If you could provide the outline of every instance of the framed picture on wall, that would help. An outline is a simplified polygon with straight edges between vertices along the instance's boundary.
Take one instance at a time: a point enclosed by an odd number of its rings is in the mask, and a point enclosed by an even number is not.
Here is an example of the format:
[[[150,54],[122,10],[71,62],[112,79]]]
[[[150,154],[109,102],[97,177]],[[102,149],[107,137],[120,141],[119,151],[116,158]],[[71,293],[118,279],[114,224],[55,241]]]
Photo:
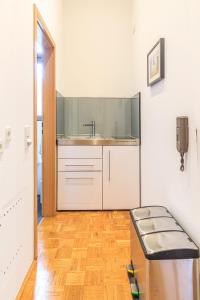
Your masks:
[[[161,38],[155,45],[148,54],[147,57],[147,85],[150,86],[154,85],[165,77],[165,39],[163,38]]]

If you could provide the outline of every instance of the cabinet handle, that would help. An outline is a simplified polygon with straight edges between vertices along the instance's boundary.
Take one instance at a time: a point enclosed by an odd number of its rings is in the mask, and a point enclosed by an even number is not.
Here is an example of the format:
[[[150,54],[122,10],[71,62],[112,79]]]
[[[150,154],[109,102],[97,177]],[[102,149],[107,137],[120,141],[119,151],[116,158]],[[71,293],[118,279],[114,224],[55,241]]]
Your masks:
[[[92,180],[96,178],[90,177],[78,177],[80,178],[76,177],[67,177],[64,179],[69,180]]]
[[[71,165],[64,165],[67,167],[93,167],[94,165],[95,164],[91,164],[79,165],[78,164],[74,165],[73,164]]]
[[[109,182],[111,179],[111,152],[109,149]]]

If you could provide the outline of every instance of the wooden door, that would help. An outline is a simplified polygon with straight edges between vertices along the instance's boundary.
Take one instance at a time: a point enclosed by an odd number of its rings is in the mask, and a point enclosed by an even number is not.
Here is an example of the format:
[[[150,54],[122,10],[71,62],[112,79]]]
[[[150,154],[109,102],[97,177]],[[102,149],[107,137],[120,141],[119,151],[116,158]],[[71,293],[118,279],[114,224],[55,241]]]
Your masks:
[[[55,76],[55,44],[41,15],[35,4],[34,6],[34,33],[33,37],[34,49],[33,53],[34,63],[34,97],[33,102],[34,110],[34,114],[33,118],[34,122],[34,257],[37,258],[37,51],[38,43],[42,44],[44,49],[43,60],[44,67],[43,72],[44,72],[43,91],[43,164],[43,216],[54,216],[56,212],[56,99]]]

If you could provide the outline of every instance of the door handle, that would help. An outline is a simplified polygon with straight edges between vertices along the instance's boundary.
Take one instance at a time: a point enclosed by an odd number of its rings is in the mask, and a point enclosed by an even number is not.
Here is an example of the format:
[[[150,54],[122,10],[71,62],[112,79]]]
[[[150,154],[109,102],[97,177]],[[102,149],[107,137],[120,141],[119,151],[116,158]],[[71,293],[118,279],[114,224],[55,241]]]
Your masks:
[[[95,165],[93,164],[86,164],[80,165],[82,164],[78,165],[80,164],[70,164],[72,165],[69,164],[64,166],[69,167],[92,167]]]
[[[111,152],[109,149],[109,183],[111,180]]]
[[[67,177],[64,179],[69,180],[92,180],[95,178],[91,177]]]

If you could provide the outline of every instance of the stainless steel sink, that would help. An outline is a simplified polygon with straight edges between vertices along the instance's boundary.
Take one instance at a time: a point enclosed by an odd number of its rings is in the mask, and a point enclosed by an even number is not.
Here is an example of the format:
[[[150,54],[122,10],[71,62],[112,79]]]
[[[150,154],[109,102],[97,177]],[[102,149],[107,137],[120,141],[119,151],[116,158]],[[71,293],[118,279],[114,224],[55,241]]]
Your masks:
[[[100,137],[94,136],[96,137],[92,137],[89,139],[98,140],[104,140],[106,138],[102,137]]]
[[[135,139],[127,140],[121,140],[110,137],[104,137],[100,135],[96,134],[95,136],[87,135],[71,135],[66,137],[58,138],[57,140],[57,144],[61,146],[72,145],[98,145],[102,146],[119,145],[128,145],[139,146],[139,139],[133,140]]]
[[[77,140],[81,140],[90,138],[90,136],[80,135],[74,135],[70,136],[67,136],[67,139],[73,140],[73,139]]]
[[[94,135],[96,136],[86,135],[75,135],[67,136],[67,139],[74,140],[89,140],[87,139],[92,140],[102,140],[105,138],[98,134]]]

